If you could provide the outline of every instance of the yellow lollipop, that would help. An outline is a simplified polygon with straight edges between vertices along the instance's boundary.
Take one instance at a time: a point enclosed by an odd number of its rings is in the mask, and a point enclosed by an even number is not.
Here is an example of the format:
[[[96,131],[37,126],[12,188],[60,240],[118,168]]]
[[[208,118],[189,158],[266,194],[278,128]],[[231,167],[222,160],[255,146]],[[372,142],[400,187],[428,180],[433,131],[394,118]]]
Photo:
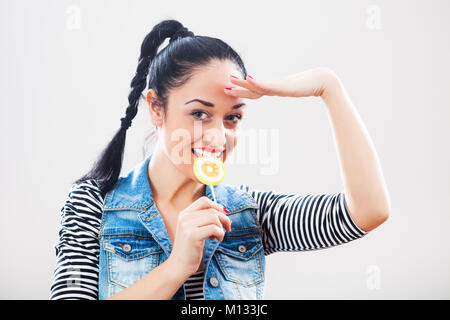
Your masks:
[[[193,170],[196,177],[205,185],[209,185],[213,198],[214,202],[217,203],[217,201],[214,190],[214,185],[220,184],[224,180],[225,174],[225,170],[223,162],[220,159],[208,154],[206,155],[201,155],[196,158],[193,165]],[[213,240],[212,235],[209,239]]]
[[[203,155],[196,158],[193,165],[193,170],[195,175],[200,181],[206,185],[217,185],[221,183],[224,179],[225,175],[225,168],[223,163],[220,159],[215,157],[211,155],[203,156]]]

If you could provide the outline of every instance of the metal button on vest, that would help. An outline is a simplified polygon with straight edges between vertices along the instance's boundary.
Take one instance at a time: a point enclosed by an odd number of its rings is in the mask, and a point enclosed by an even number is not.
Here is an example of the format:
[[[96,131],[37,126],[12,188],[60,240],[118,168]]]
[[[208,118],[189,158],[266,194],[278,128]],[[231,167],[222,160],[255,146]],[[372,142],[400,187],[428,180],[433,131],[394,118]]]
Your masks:
[[[130,252],[132,249],[130,245],[128,244],[124,244],[126,245],[122,245],[124,246],[122,247],[125,252]]]
[[[217,287],[219,286],[219,282],[217,278],[214,276],[210,278],[209,281],[210,285],[213,287]]]
[[[238,251],[242,253],[245,252],[246,252],[246,246],[242,245],[239,245],[238,247]]]

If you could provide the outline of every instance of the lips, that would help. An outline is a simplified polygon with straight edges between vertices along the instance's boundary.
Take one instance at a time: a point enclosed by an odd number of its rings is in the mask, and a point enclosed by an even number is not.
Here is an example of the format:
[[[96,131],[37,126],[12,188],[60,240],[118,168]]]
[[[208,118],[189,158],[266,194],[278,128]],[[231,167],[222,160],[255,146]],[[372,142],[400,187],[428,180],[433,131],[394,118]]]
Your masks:
[[[225,150],[223,149],[214,148],[208,147],[200,147],[202,148],[198,148],[204,151],[206,151],[212,153],[217,153],[222,152]]]
[[[191,150],[195,157],[204,156],[212,156],[217,158],[222,159],[223,151],[223,150],[219,152],[217,150],[219,149],[213,149],[204,147],[202,148],[192,148]]]

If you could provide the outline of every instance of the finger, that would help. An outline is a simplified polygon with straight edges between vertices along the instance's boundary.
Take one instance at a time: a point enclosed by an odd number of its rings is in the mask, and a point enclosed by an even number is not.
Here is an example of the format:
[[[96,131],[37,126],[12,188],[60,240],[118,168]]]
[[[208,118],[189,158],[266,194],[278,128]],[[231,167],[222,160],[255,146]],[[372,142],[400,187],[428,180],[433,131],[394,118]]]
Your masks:
[[[236,97],[246,98],[251,99],[256,99],[261,97],[262,95],[256,92],[251,91],[243,88],[232,87],[232,89],[231,90],[227,89],[224,89],[224,92],[229,95]]]
[[[189,226],[196,227],[203,226],[209,224],[215,224],[220,227],[224,227],[227,231],[231,232],[231,222],[230,218],[223,213],[214,209],[206,209],[197,211],[197,215],[193,219],[189,221]]]
[[[256,80],[247,76],[246,80],[231,78],[232,79],[241,86],[249,90],[257,93],[263,95],[272,96],[276,95],[277,92],[281,92],[283,89],[284,81],[276,81],[278,80],[268,82],[264,81]]]
[[[192,219],[187,223],[187,226],[197,227],[199,226],[213,223],[219,226],[224,228],[230,232],[232,228],[230,218],[225,214],[221,212],[211,208],[207,209],[200,210],[195,212],[195,215],[190,215],[188,218]]]
[[[231,83],[238,85],[242,87],[247,88],[249,89],[252,84],[250,81],[250,80],[254,80],[247,75],[247,78],[245,79],[237,78],[234,76],[230,75],[230,79]]]
[[[222,228],[217,227],[219,226],[213,225],[206,225],[208,226],[203,226],[198,228],[196,234],[195,232],[195,237],[196,235],[197,239],[202,240],[206,238],[207,237],[216,237],[218,241],[223,241],[225,233]]]
[[[231,232],[232,229],[231,220],[227,215],[222,212],[218,211],[215,211],[219,220],[228,232]]]
[[[195,218],[189,221],[189,223],[185,226],[189,227],[193,227],[195,228],[211,224],[214,224],[222,228],[223,226],[217,215],[218,214],[212,215],[208,212],[202,212]]]
[[[247,76],[246,80],[241,79],[237,79],[233,77],[230,76],[230,78],[231,82],[249,90],[260,94],[265,95],[271,90],[271,86],[267,83],[257,80],[255,80]]]
[[[227,231],[231,231],[231,220],[227,215],[220,211],[213,209],[205,209],[208,210],[210,215],[213,216],[215,215],[219,220],[223,227],[224,226]]]
[[[219,211],[224,212],[223,208],[225,208],[223,206],[213,201],[206,196],[203,196],[193,202],[186,208],[182,211],[189,212],[191,212],[204,209],[213,208]]]

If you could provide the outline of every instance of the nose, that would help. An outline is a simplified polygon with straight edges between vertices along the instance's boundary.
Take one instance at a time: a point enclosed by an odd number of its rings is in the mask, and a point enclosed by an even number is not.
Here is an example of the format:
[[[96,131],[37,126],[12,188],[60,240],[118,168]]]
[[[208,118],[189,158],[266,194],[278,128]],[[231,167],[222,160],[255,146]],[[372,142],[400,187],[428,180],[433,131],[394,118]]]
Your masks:
[[[206,146],[210,146],[216,148],[220,150],[224,149],[226,144],[226,129],[224,126],[222,121],[218,121],[218,124],[215,125],[210,127],[205,131],[203,140]]]

